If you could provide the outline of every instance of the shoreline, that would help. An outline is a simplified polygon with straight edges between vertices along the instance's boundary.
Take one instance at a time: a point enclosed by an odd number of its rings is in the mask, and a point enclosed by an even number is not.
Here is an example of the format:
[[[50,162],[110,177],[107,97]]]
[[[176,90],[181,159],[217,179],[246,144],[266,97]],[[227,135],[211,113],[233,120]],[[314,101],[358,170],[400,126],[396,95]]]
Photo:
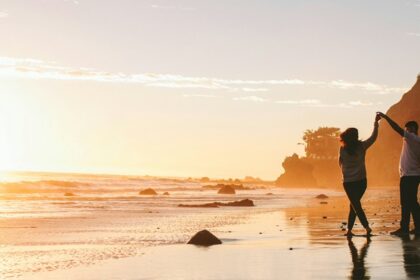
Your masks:
[[[141,249],[138,255],[115,259],[108,259],[89,266],[78,266],[70,269],[32,274],[23,274],[20,279],[55,279],[66,277],[73,279],[226,279],[278,279],[286,271],[289,279],[315,278],[328,279],[339,279],[356,276],[361,273],[372,278],[387,279],[403,279],[414,276],[420,276],[420,262],[415,261],[407,265],[407,257],[420,260],[420,241],[416,239],[407,241],[389,235],[388,231],[395,229],[399,213],[396,204],[398,198],[395,191],[372,190],[366,194],[362,202],[375,234],[369,241],[364,237],[356,236],[349,241],[344,235],[341,226],[346,219],[348,206],[345,196],[332,196],[325,200],[313,198],[298,206],[281,209],[261,209],[264,211],[252,211],[246,219],[238,223],[222,224],[213,227],[210,231],[222,240],[223,244],[206,248],[183,244],[160,245]],[[363,231],[357,220],[354,232],[359,234]],[[363,250],[368,252],[361,260],[360,255]],[[334,278],[331,274],[331,267],[334,267]],[[319,204],[324,200],[328,204]]]

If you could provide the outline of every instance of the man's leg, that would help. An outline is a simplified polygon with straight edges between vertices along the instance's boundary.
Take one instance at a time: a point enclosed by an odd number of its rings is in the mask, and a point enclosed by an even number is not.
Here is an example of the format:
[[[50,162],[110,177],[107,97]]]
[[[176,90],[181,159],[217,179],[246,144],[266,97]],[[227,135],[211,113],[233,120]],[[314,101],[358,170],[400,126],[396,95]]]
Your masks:
[[[409,212],[413,217],[414,224],[417,232],[418,231],[420,230],[420,209],[417,198],[418,187],[420,180],[420,176],[410,176],[409,179],[407,186],[407,190],[408,196],[407,201]]]
[[[404,176],[400,178],[400,198],[401,212],[400,229],[397,230],[393,232],[391,232],[391,234],[396,235],[407,235],[409,232],[410,211],[408,206],[409,198],[409,178],[406,176]]]

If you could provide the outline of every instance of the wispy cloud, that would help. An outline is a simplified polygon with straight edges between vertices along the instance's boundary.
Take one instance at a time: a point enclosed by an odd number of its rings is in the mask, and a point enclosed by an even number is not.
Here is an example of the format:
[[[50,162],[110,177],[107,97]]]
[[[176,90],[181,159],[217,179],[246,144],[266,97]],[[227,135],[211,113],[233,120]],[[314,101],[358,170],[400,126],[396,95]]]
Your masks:
[[[410,32],[408,32],[407,35],[409,36],[420,37],[420,33]]]
[[[74,4],[74,5],[78,5],[81,3],[77,0],[64,0],[64,2],[68,2]]]
[[[185,94],[182,96],[188,98],[192,97],[205,98],[216,98],[221,97],[221,96],[206,94]]]
[[[306,107],[327,108],[346,108],[365,107],[379,105],[383,104],[380,102],[375,103],[371,102],[353,101],[337,103],[324,103],[317,99],[304,99],[302,100],[281,100],[275,101],[275,103],[287,105],[292,105]]]
[[[257,96],[245,96],[241,97],[236,97],[232,99],[235,101],[247,101],[256,102],[260,103],[268,101],[268,99],[265,99],[261,97]]]
[[[316,99],[306,99],[302,100],[279,100],[274,102],[280,104],[293,105],[310,105],[321,104],[321,101]]]
[[[270,90],[267,88],[242,88],[241,90],[245,92],[266,92]]]
[[[191,7],[185,7],[170,5],[160,5],[154,4],[150,6],[154,9],[175,10],[193,11],[196,10],[195,8]]]
[[[7,18],[9,15],[9,13],[5,11],[0,11],[0,19],[3,18]]]
[[[369,93],[377,94],[403,93],[407,88],[391,87],[370,82],[351,82],[342,80],[322,81],[295,79],[255,80],[225,79],[205,77],[194,77],[172,74],[163,74],[149,73],[129,74],[118,72],[106,72],[88,68],[73,68],[61,66],[56,63],[33,59],[4,57],[0,57],[0,77],[36,79],[71,80],[102,82],[127,83],[133,83],[153,87],[169,88],[178,89],[180,88],[234,91],[251,92],[266,92],[281,86],[298,86],[331,88],[341,90],[358,90]]]

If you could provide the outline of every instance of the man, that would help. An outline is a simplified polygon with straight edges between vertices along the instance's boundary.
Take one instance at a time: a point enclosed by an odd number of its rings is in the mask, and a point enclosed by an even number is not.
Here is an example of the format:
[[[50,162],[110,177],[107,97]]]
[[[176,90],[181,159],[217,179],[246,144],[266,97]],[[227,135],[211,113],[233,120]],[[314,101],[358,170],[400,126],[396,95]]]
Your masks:
[[[420,207],[417,200],[417,194],[420,181],[420,138],[418,135],[418,124],[414,121],[410,121],[405,124],[405,129],[403,129],[389,117],[381,112],[377,113],[390,124],[390,126],[399,134],[403,137],[403,143],[399,166],[400,176],[400,192],[401,214],[400,228],[390,234],[394,235],[401,236],[407,236],[409,233],[410,214],[412,215],[415,227],[414,234],[420,235]]]

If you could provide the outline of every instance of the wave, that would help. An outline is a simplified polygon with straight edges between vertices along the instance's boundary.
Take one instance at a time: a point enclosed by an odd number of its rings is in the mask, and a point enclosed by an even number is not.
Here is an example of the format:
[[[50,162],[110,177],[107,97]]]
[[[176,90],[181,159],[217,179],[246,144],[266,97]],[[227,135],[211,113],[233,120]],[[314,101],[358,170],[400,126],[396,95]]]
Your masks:
[[[47,180],[41,180],[39,181],[28,181],[12,182],[8,182],[0,183],[0,192],[5,193],[49,193],[76,190],[82,187],[88,187],[93,185],[91,183],[74,181]]]

